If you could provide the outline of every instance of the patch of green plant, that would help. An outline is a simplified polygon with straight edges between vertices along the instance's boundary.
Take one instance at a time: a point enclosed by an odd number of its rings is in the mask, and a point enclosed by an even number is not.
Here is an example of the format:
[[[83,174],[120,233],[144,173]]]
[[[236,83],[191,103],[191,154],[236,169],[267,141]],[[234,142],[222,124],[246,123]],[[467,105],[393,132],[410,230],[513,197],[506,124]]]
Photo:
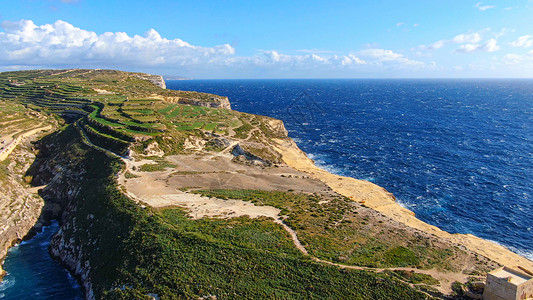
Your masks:
[[[368,224],[369,219],[356,213],[354,204],[347,198],[341,196],[328,198],[318,194],[306,194],[278,191],[210,189],[212,190],[191,190],[190,192],[223,199],[237,199],[252,202],[257,205],[266,205],[275,207],[281,210],[281,214],[288,217],[283,221],[298,233],[299,238],[303,245],[311,255],[330,261],[348,265],[375,267],[401,267],[414,266],[422,268],[428,268],[437,267],[447,269],[451,268],[448,264],[449,259],[454,254],[453,250],[433,248],[426,245],[427,240],[414,236],[405,235],[397,239],[393,238],[399,233],[382,231],[382,227],[374,224]]]
[[[398,278],[410,283],[415,284],[438,285],[440,282],[436,279],[429,275],[421,273],[410,271],[399,270],[396,270],[392,271],[386,271],[384,272],[389,273],[393,276],[398,276]]]
[[[207,131],[211,131],[215,130],[218,124],[216,123],[209,123],[205,125],[203,129]]]
[[[140,166],[139,167],[139,171],[145,172],[149,172],[164,171],[168,168],[175,168],[177,165],[167,162],[156,162],[158,163],[150,164],[144,164]]]
[[[136,178],[140,177],[128,171],[126,171],[124,175],[126,179]]]
[[[251,129],[253,128],[251,124],[247,123],[243,123],[241,126],[234,129],[235,133],[235,136],[233,137],[243,139],[247,138]]]

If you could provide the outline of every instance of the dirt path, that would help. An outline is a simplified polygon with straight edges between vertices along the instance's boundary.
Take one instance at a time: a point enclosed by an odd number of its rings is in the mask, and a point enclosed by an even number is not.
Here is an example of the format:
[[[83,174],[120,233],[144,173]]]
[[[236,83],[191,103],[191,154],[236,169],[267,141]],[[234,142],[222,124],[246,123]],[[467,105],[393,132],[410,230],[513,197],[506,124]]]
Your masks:
[[[392,219],[411,227],[436,236],[457,245],[463,245],[469,250],[478,254],[486,257],[502,265],[512,266],[510,267],[521,266],[533,270],[533,262],[513,252],[502,246],[475,236],[470,234],[451,234],[416,218],[413,212],[399,205],[395,200],[394,196],[383,188],[369,182],[352,178],[335,175],[317,167],[297,146],[292,140],[277,140],[275,147],[278,152],[282,155],[284,161],[290,166],[311,176],[323,182],[336,192],[353,200],[360,202],[373,209],[382,213]]]
[[[468,276],[461,273],[449,273],[440,271],[436,269],[432,269],[426,270],[414,268],[406,267],[380,268],[346,265],[332,262],[320,259],[309,254],[298,238],[297,234],[294,230],[284,223],[279,216],[275,221],[275,223],[280,224],[289,234],[296,248],[300,250],[305,255],[310,257],[314,261],[338,267],[343,269],[364,270],[377,272],[390,271],[403,271],[414,272],[429,275],[436,279],[440,282],[440,285],[435,287],[444,294],[449,294],[452,292],[451,285],[454,281],[467,282]],[[411,286],[415,286],[413,284],[400,280],[401,281]]]
[[[124,159],[126,167],[119,176],[118,183],[122,185],[126,194],[133,200],[142,205],[146,205],[154,207],[168,207],[177,206],[186,208],[189,211],[188,216],[194,219],[199,219],[204,217],[215,218],[230,218],[242,216],[248,216],[251,218],[256,218],[262,216],[270,218],[276,223],[280,225],[290,236],[293,243],[298,250],[306,256],[310,257],[314,261],[330,265],[345,269],[364,270],[378,272],[382,272],[386,270],[393,271],[403,270],[426,274],[431,276],[438,280],[441,284],[435,287],[443,293],[448,294],[451,292],[451,283],[455,281],[465,282],[468,279],[466,275],[459,273],[446,273],[435,269],[427,270],[423,270],[412,268],[379,268],[345,265],[323,260],[313,256],[309,253],[298,237],[297,232],[284,223],[279,209],[269,206],[258,206],[248,201],[236,200],[231,199],[227,200],[203,196],[169,188],[165,182],[132,170],[132,167],[146,161],[143,160],[139,161]],[[143,177],[142,184],[138,182],[130,186],[133,190],[129,189],[124,176],[126,171],[138,174]],[[169,175],[172,171],[161,173],[161,176]],[[405,283],[414,286],[406,281]],[[232,148],[231,144],[228,149]],[[143,188],[135,188],[141,186]]]
[[[268,206],[257,206],[250,202],[239,200],[225,200],[202,196],[197,194],[187,193],[177,189],[168,179],[172,177],[173,169],[155,173],[134,171],[132,167],[151,162],[147,160],[123,159],[127,167],[119,175],[118,182],[129,197],[141,205],[156,207],[167,207],[178,206],[186,208],[189,212],[189,217],[196,219],[205,217],[216,218],[229,218],[247,215],[252,218],[263,216],[271,218],[289,234],[295,247],[305,255],[314,261],[345,269],[364,270],[377,272],[390,271],[406,271],[420,273],[432,276],[440,282],[440,286],[435,286],[439,291],[445,294],[451,294],[451,285],[454,281],[465,282],[468,276],[460,272],[454,273],[448,273],[436,269],[424,270],[413,268],[380,268],[346,265],[323,260],[311,255],[299,239],[297,232],[284,223],[279,209]],[[230,152],[238,142],[234,141],[219,153],[205,155],[194,159],[199,159],[193,167],[188,160],[175,158],[170,160],[186,170],[189,166],[195,171],[207,171],[207,167],[214,158],[227,158],[231,160],[232,156]],[[132,179],[124,178],[127,171],[140,177]],[[415,285],[404,282],[412,286]]]

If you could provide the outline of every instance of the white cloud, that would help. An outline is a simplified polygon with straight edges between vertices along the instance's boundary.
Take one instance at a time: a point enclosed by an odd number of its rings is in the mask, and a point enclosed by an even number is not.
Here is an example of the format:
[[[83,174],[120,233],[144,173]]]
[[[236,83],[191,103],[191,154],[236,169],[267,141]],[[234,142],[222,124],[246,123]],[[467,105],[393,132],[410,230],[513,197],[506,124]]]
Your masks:
[[[56,21],[55,23],[38,26],[28,19],[15,22],[3,21],[2,26],[5,32],[0,32],[0,64],[52,64],[61,65],[65,63],[87,65],[106,65],[119,66],[133,64],[149,66],[163,64],[179,65],[200,63],[206,61],[222,59],[235,53],[234,48],[227,44],[211,47],[204,47],[194,46],[179,39],[166,39],[161,37],[157,31],[151,29],[142,36],[136,35],[131,37],[127,34],[122,32],[98,34],[78,28],[64,21]]]
[[[5,32],[0,32],[0,66],[6,69],[12,66],[68,67],[113,68],[160,69],[203,70],[231,68],[251,69],[260,68],[275,70],[304,70],[324,68],[335,69],[353,69],[365,65],[379,70],[380,66],[410,67],[424,65],[421,62],[410,60],[402,55],[389,50],[375,48],[363,50],[355,54],[339,55],[332,55],[323,50],[300,50],[308,53],[301,55],[287,55],[274,50],[260,51],[254,55],[245,57],[237,56],[233,47],[227,44],[210,47],[204,47],[192,45],[180,39],[169,39],[162,37],[155,29],[150,29],[142,36],[138,35],[130,36],[123,32],[108,32],[101,34],[79,28],[63,21],[38,26],[28,19],[15,22],[3,22],[1,26]]]
[[[399,22],[395,24],[397,25],[395,26],[400,27],[406,25],[406,24],[402,22]]]
[[[479,9],[478,10],[483,11],[497,7],[493,5],[483,5],[482,6],[483,2],[479,2],[477,3],[476,3],[475,7]]]
[[[451,39],[445,39],[439,40],[431,44],[425,45],[420,45],[412,49],[418,51],[422,50],[423,51],[430,51],[439,49],[443,48],[446,44],[462,44],[467,43],[471,44],[478,43],[481,39],[481,34],[477,32],[472,33],[465,33],[457,35]]]
[[[238,56],[235,49],[228,44],[209,47],[196,46],[179,39],[167,39],[151,28],[143,35],[129,35],[123,32],[108,32],[100,34],[79,28],[63,21],[57,21],[52,24],[36,25],[30,19],[15,22],[6,21],[1,24],[0,39],[0,69],[53,68],[112,68],[150,72],[177,72],[186,76],[223,76],[229,72],[233,74],[252,74],[252,76],[290,76],[286,74],[303,74],[307,76],[314,74],[324,74],[324,70],[332,74],[358,74],[352,72],[363,71],[367,74],[378,74],[382,71],[417,70],[431,67],[422,62],[410,59],[393,51],[375,47],[343,55],[323,50],[301,50],[301,55],[288,55],[276,50],[262,50],[251,56]]]
[[[400,67],[403,66],[424,66],[423,62],[408,59],[403,54],[396,53],[391,50],[381,49],[365,49],[358,52],[359,56],[364,58],[371,63],[380,65],[384,65]]]
[[[396,53],[391,50],[379,49],[366,49],[359,52],[359,53],[369,57],[375,58],[379,61],[393,61],[404,58],[402,54],[400,54]]]
[[[479,43],[477,42],[481,41],[481,36],[479,33],[475,32],[476,33],[460,34],[456,36],[452,39],[452,42],[460,44],[465,43]]]
[[[511,42],[510,45],[514,47],[526,47],[524,48],[531,47],[533,44],[533,36],[529,35],[519,37],[516,41]]]
[[[514,65],[521,64],[526,62],[533,63],[533,50],[532,50],[527,53],[523,54],[509,54],[505,55],[503,59],[506,64],[510,65]]]
[[[331,53],[335,52],[330,50],[312,49],[298,49],[300,50],[296,50],[296,52],[309,53],[314,53],[312,54],[320,53],[324,54],[327,53]]]
[[[422,54],[420,51],[429,51],[436,50],[442,48],[447,45],[454,44],[460,44],[459,48],[458,48],[453,51],[456,53],[489,52],[494,52],[500,49],[497,38],[498,38],[505,34],[508,31],[504,28],[498,33],[492,34],[495,38],[489,39],[482,43],[482,33],[490,32],[490,29],[487,28],[479,32],[473,32],[465,33],[457,35],[451,39],[447,40],[446,39],[440,40],[432,44],[424,45],[420,45],[412,49],[413,51],[417,51]]]
[[[489,39],[489,40],[482,44],[469,43],[461,45],[460,47],[455,50],[455,52],[462,53],[484,52],[494,52],[499,50],[500,48],[497,44],[497,40],[495,39]]]
[[[367,64],[367,62],[352,54],[339,56],[335,55],[327,57],[315,54],[299,55],[292,55],[280,54],[279,52],[272,50],[267,50],[265,51],[261,51],[261,54],[250,57],[236,57],[233,61],[241,65],[253,65],[262,67],[287,69],[300,68],[314,68],[318,66],[343,67],[361,65]]]

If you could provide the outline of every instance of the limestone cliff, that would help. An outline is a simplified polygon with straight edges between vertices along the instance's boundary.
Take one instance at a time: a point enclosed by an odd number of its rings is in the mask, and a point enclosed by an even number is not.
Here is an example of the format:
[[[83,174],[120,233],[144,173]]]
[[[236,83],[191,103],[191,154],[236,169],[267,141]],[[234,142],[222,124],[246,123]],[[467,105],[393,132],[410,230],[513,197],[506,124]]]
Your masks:
[[[190,98],[180,97],[177,102],[181,104],[184,104],[201,106],[217,108],[231,109],[231,106],[228,97],[214,96],[214,95],[208,100],[210,101],[205,101],[205,99],[200,99]]]
[[[17,146],[7,159],[1,163],[0,188],[0,261],[3,261],[8,249],[15,243],[20,242],[34,226],[40,231],[41,223],[37,223],[44,204],[43,200],[36,193],[35,189],[31,189],[28,183],[23,181],[29,179],[24,177],[26,170],[34,159],[35,155],[31,150],[31,145],[27,140]],[[0,278],[3,272],[0,267]]]
[[[50,254],[62,262],[81,282],[85,292],[86,299],[94,299],[91,282],[89,275],[91,270],[88,262],[84,257],[84,245],[79,243],[78,239],[70,235],[81,229],[77,225],[74,215],[81,188],[81,184],[86,178],[87,168],[83,163],[83,156],[78,144],[69,144],[77,138],[71,127],[70,130],[57,132],[42,139],[37,145],[39,153],[29,171],[33,176],[33,185],[47,185],[40,193],[46,204],[42,211],[46,219],[60,219],[61,226],[58,232],[52,239],[50,245]]]
[[[135,76],[141,79],[146,80],[164,89],[166,89],[166,84],[163,78],[163,76],[155,75],[140,73],[136,73]]]

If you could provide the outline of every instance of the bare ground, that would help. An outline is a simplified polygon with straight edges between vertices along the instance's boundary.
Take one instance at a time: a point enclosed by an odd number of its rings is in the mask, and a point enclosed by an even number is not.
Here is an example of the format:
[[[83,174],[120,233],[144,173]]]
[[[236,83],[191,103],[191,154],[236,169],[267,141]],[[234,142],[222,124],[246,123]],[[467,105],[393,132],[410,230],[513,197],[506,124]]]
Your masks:
[[[263,216],[271,218],[289,233],[296,247],[306,255],[310,255],[298,238],[297,233],[283,222],[279,209],[268,206],[258,206],[246,201],[211,198],[189,193],[182,191],[188,188],[222,189],[246,189],[292,191],[306,193],[319,193],[326,196],[334,196],[338,194],[322,181],[312,177],[307,173],[295,169],[286,165],[274,167],[266,167],[239,163],[232,160],[233,156],[226,151],[214,154],[166,156],[166,160],[177,167],[155,172],[139,172],[139,166],[153,161],[138,158],[125,161],[127,165],[126,171],[138,177],[126,179],[123,172],[118,181],[124,186],[128,195],[140,203],[154,207],[185,207],[189,212],[189,216],[196,219],[206,217],[228,218],[242,216],[248,216],[252,218]],[[451,293],[451,283],[455,281],[465,282],[468,276],[461,271],[472,267],[473,263],[471,257],[465,255],[462,270],[458,272],[451,272],[434,269],[428,270],[423,270],[412,268],[371,268],[345,265],[326,261],[313,257],[315,261],[334,265],[342,268],[371,270],[379,272],[385,270],[401,270],[414,271],[430,275],[439,280],[441,284],[436,287],[443,293]],[[380,226],[392,232],[397,231],[421,234],[429,238],[435,238],[432,234],[421,232],[393,219],[375,210],[369,208],[362,211],[377,223],[381,220]]]

